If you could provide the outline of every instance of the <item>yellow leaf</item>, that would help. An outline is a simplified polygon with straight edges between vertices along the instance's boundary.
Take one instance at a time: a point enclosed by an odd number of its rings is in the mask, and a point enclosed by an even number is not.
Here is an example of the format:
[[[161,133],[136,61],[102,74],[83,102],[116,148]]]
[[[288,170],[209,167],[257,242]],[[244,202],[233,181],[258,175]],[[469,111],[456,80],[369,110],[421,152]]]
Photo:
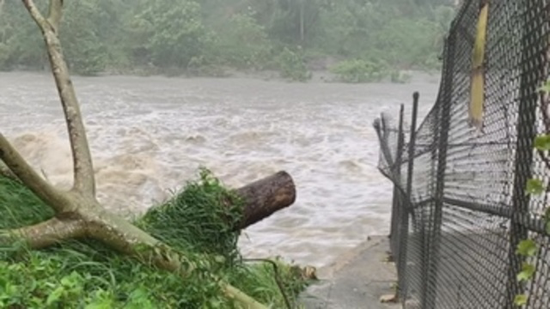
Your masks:
[[[484,62],[486,39],[486,35],[489,5],[486,2],[482,7],[480,11],[476,31],[476,37],[473,50],[471,83],[469,112],[469,118],[470,124],[480,130],[481,130],[483,123],[483,114],[485,94],[484,93],[485,80],[484,71]]]
[[[471,80],[471,92],[470,105],[469,110],[470,124],[479,130],[482,128],[483,122],[484,96],[484,76],[482,70],[477,70],[473,72]]]

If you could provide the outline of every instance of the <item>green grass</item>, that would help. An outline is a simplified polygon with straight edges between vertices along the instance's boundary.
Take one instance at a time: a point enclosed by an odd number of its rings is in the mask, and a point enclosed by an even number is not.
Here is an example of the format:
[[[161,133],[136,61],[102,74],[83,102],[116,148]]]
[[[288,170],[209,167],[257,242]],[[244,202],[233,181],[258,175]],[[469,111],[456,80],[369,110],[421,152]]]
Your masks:
[[[199,180],[190,183],[170,200],[163,204],[153,208],[134,223],[164,241],[175,249],[183,251],[196,270],[184,279],[177,275],[150,267],[121,255],[92,240],[72,241],[43,250],[27,250],[17,245],[0,247],[0,308],[84,308],[88,309],[111,308],[234,308],[234,304],[221,293],[219,286],[209,273],[226,280],[249,295],[274,308],[286,308],[278,282],[291,302],[307,284],[296,272],[292,266],[277,259],[277,273],[269,263],[246,263],[239,254],[237,247],[238,233],[231,229],[232,224],[239,219],[242,205],[238,197],[223,187],[221,183],[206,170],[201,170]],[[8,178],[0,177],[0,229],[13,228],[39,222],[52,217],[54,213],[22,185]]]

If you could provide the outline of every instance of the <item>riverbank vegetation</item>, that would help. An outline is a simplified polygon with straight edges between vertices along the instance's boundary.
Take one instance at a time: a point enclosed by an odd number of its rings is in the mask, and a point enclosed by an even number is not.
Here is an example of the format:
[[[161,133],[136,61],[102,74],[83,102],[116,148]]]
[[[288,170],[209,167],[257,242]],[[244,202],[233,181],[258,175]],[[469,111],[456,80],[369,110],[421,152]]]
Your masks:
[[[238,253],[237,240],[241,230],[294,203],[296,195],[294,184],[289,174],[283,171],[235,190],[228,190],[207,170],[201,170],[199,181],[189,183],[183,190],[161,205],[149,209],[144,216],[131,220],[105,208],[97,197],[95,171],[79,103],[72,81],[59,37],[65,0],[50,0],[46,8],[37,7],[33,0],[22,0],[22,4],[41,33],[64,115],[73,159],[73,183],[70,189],[59,188],[31,166],[0,131],[0,307],[12,309],[21,308],[246,308],[254,309],[292,308],[296,296],[314,276],[306,269],[271,260],[250,266]],[[80,24],[74,19],[74,27]]]
[[[170,200],[149,210],[145,215],[135,220],[134,224],[173,247],[186,252],[190,264],[197,269],[184,279],[176,273],[168,273],[123,256],[97,241],[68,241],[59,245],[40,250],[23,250],[19,243],[0,246],[0,308],[138,308],[142,309],[163,308],[232,308],[233,304],[222,292],[214,277],[204,274],[214,274],[262,303],[279,308],[287,308],[287,302],[293,304],[299,292],[305,288],[307,280],[300,268],[288,264],[280,260],[249,263],[242,259],[237,248],[239,232],[231,228],[239,218],[239,204],[235,203],[229,209],[219,202],[232,194],[211,174],[203,169],[198,179],[190,183]],[[55,213],[26,187],[14,179],[0,176],[0,230],[32,225],[52,218]]]
[[[136,0],[90,0],[86,1],[67,1],[64,19],[60,27],[60,35],[71,72],[82,75],[111,74],[225,76],[235,71],[246,72],[277,71],[283,79],[305,81],[311,78],[313,71],[331,71],[337,80],[347,82],[368,82],[388,78],[395,81],[403,81],[407,78],[399,71],[408,70],[434,70],[439,68],[439,57],[443,44],[443,38],[454,13],[453,1],[447,0],[160,0],[156,1]],[[19,1],[4,1],[0,5],[0,70],[42,70],[47,67],[47,58],[40,35]]]

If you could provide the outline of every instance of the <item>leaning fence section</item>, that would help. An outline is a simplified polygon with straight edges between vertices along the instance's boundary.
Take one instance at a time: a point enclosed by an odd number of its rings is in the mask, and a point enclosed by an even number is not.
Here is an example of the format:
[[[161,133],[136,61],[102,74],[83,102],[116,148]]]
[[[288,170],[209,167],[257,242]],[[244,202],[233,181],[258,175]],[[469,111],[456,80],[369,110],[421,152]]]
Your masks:
[[[550,194],[546,192],[536,196],[526,195],[526,185],[531,178],[539,179],[546,188],[550,179],[550,161],[548,152],[534,150],[535,136],[550,133],[550,98],[539,89],[549,77],[550,37],[550,5],[548,0],[465,0],[457,13],[446,39],[441,84],[436,102],[425,118],[417,124],[418,92],[413,95],[411,128],[403,126],[404,105],[395,119],[382,114],[374,123],[380,142],[379,170],[394,183],[390,242],[391,250],[398,271],[398,295],[405,308],[439,309],[444,308],[515,308],[514,301],[517,295],[527,295],[526,308],[550,308],[550,238],[545,226],[545,214]],[[524,260],[516,251],[518,244],[526,238],[532,239],[538,248],[532,257]],[[518,281],[517,274],[525,267],[525,262],[536,267],[531,281]]]

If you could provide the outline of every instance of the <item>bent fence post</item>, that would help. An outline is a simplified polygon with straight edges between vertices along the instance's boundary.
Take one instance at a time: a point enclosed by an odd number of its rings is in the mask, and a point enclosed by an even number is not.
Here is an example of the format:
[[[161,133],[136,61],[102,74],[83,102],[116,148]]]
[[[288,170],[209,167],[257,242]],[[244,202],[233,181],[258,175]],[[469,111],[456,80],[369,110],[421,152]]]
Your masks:
[[[411,118],[410,137],[408,148],[408,160],[406,186],[405,196],[402,200],[400,211],[401,212],[399,226],[399,232],[400,236],[399,243],[398,270],[398,276],[399,280],[398,285],[398,296],[402,302],[406,300],[407,296],[407,257],[409,229],[409,212],[412,211],[412,186],[414,166],[414,160],[416,140],[416,131],[418,111],[418,105],[419,95],[417,91],[413,95],[413,105]]]
[[[403,137],[404,105],[401,103],[398,130],[398,140],[396,152],[396,159],[393,168],[392,177],[394,177],[393,181],[394,185],[393,193],[391,225],[390,238],[391,254],[394,260],[399,256],[399,240],[401,236],[399,230],[399,219],[401,215],[402,193],[401,171],[403,147]]]
[[[437,145],[438,150],[437,157],[436,187],[435,189],[434,200],[433,225],[428,229],[429,245],[432,248],[428,252],[425,286],[422,297],[423,304],[422,308],[436,309],[436,299],[438,268],[440,256],[440,247],[445,185],[445,175],[447,164],[447,157],[448,141],[450,126],[450,112],[452,103],[452,99],[454,71],[454,57],[456,41],[456,32],[453,28],[449,34],[446,44],[444,73],[443,88],[443,96],[440,97],[441,101],[437,102],[439,106],[438,116],[439,130]]]

